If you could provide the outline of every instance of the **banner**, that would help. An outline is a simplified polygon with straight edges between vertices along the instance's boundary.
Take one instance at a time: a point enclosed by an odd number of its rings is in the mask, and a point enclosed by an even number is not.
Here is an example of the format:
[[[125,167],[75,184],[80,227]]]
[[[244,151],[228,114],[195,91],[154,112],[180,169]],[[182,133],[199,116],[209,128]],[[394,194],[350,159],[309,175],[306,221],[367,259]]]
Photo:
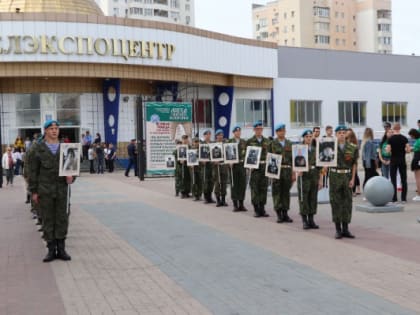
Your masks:
[[[172,168],[167,168],[165,157],[169,155],[173,155],[176,148],[176,141],[180,139],[185,134],[191,137],[192,133],[192,107],[191,103],[161,102],[145,102],[146,131],[146,149],[147,171],[147,175],[166,175],[175,173]]]

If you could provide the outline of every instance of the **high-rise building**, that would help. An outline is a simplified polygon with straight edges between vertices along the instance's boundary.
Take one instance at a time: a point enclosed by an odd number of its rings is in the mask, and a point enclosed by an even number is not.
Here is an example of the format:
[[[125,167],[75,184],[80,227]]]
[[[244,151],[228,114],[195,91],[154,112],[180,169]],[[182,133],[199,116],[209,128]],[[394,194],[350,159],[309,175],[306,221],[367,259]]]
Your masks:
[[[253,18],[253,35],[256,39],[275,42],[280,45],[287,46],[371,52],[384,53],[392,53],[392,33],[391,0],[276,0],[263,5],[254,4],[252,8]]]
[[[194,17],[194,0],[95,0],[106,16],[111,16],[136,19],[141,19],[180,24],[185,25],[194,26],[195,22]]]

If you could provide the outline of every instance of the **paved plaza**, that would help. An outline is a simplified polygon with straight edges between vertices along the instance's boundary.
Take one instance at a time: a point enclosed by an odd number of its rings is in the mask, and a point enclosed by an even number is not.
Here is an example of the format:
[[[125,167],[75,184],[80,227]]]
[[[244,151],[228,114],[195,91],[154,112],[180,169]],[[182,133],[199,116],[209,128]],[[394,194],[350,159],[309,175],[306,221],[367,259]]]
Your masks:
[[[174,197],[174,182],[172,178],[151,179],[141,182],[135,177],[126,178],[121,171],[113,174],[97,175],[83,174],[72,187],[72,208],[67,248],[73,260],[69,262],[57,261],[47,264],[41,261],[47,251],[25,203],[23,178],[17,177],[14,186],[0,189],[0,315],[31,314],[174,314],[219,314],[223,315],[262,314],[420,314],[420,224],[416,221],[420,214],[420,203],[408,201],[403,212],[376,214],[355,211],[350,229],[358,238],[335,240],[330,205],[320,205],[316,219],[321,229],[303,231],[297,208],[297,197],[292,197],[291,224],[277,224],[270,200],[267,207],[270,217],[255,219],[251,210],[245,213],[233,213],[230,207],[219,207]],[[410,172],[409,200],[415,195],[413,179]],[[365,203],[359,195],[354,201],[354,205]]]

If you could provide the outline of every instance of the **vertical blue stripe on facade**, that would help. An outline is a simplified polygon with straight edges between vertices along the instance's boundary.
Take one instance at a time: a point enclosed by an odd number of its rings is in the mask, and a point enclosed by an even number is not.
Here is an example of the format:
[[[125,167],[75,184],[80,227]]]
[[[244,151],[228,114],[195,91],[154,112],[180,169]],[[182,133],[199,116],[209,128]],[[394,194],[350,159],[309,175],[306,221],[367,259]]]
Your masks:
[[[120,89],[120,79],[106,79],[103,83],[103,92],[104,114],[104,122],[105,138],[105,142],[110,143],[117,144],[118,136],[118,119],[119,111]]]
[[[274,130],[274,106],[275,108],[274,103],[274,90],[272,87],[271,92],[271,124],[272,136],[274,136],[275,135]]]
[[[214,86],[214,108],[215,126],[215,130],[222,129],[226,138],[228,138],[230,133],[231,114],[233,105],[233,96],[234,88],[231,86],[227,87],[223,86]]]

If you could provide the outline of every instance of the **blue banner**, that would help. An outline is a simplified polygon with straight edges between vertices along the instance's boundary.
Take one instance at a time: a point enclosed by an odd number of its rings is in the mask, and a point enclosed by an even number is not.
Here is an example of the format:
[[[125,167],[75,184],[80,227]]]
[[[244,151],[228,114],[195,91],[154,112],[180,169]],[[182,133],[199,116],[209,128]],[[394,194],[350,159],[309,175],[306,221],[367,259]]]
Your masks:
[[[230,128],[231,116],[233,101],[233,96],[234,88],[232,87],[218,86],[214,86],[214,101],[215,107],[214,105],[215,121],[215,130],[222,129],[224,133],[224,138],[229,138],[230,134]]]
[[[117,144],[118,136],[118,119],[119,111],[120,89],[120,79],[106,79],[103,83],[103,92],[104,114],[104,122],[105,138],[105,142],[110,143]]]

